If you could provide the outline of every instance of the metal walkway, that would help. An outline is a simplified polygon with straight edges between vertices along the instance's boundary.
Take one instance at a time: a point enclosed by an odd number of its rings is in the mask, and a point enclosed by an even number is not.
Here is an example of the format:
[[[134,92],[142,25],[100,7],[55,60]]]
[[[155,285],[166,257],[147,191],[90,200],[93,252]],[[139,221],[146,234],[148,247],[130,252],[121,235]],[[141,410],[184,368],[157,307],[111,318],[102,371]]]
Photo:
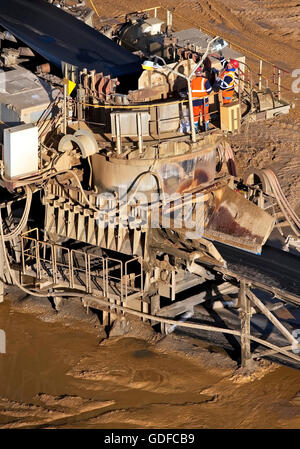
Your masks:
[[[90,294],[126,303],[130,299],[142,298],[143,294],[143,265],[142,258],[137,256],[125,261],[120,260],[109,257],[104,257],[75,249],[70,249],[54,243],[41,241],[39,239],[38,229],[33,229],[21,236],[22,268],[22,275],[34,276],[39,284],[41,289],[48,288],[56,289],[61,288],[70,289],[83,292],[83,294]]]

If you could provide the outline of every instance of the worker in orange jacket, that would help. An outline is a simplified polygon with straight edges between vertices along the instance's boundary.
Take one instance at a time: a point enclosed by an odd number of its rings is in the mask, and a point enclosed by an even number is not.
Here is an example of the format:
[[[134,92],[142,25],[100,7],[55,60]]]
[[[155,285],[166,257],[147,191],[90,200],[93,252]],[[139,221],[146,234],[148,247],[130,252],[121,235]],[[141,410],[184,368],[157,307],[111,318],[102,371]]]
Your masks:
[[[191,81],[191,88],[192,92],[193,104],[194,124],[196,132],[200,131],[199,130],[199,123],[200,111],[202,116],[203,130],[205,131],[209,129],[209,99],[208,97],[212,90],[211,85],[209,81],[205,76],[202,67],[198,67],[195,73],[196,77]]]
[[[235,76],[236,70],[239,66],[238,60],[231,59],[227,62],[223,56],[220,61],[224,69],[224,70],[220,77],[221,79],[220,89],[222,90],[223,104],[231,104],[234,93]]]
[[[239,63],[237,60],[233,59],[226,60],[222,55],[213,54],[209,56],[213,56],[220,60],[220,62],[223,68],[223,72],[220,75],[218,86],[222,92],[223,104],[231,104],[234,93],[234,88],[236,71],[239,67]]]

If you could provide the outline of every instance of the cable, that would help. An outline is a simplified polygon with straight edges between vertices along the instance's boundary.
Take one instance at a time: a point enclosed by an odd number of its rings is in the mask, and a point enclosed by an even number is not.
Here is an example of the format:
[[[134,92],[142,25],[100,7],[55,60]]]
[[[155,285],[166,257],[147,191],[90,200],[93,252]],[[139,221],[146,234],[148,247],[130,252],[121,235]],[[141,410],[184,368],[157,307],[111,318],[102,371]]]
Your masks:
[[[93,2],[93,0],[89,0],[92,7],[98,17],[99,17],[99,14]]]
[[[142,178],[148,174],[153,175],[151,176],[155,177],[158,182],[160,188],[163,194],[163,204],[165,204],[165,193],[163,185],[163,181],[160,175],[157,173],[150,170],[145,172],[144,172],[139,175],[139,178],[137,178],[127,191],[126,193],[128,193],[132,188],[136,181],[137,183],[136,187],[128,202],[132,201],[131,200],[137,192],[139,184],[140,184]]]
[[[137,181],[137,185],[133,193],[128,201],[128,202],[133,198],[137,191],[142,178],[147,175],[149,174],[155,177],[157,180],[163,194],[164,201],[165,203],[165,194],[163,186],[163,182],[162,179],[158,173],[150,171],[142,172],[139,176],[127,190],[126,195],[131,190]],[[57,176],[62,173],[68,173],[72,175],[76,181],[77,184],[86,202],[91,208],[93,210],[97,212],[101,212],[101,209],[95,207],[90,201],[87,197],[83,189],[80,181],[76,173],[69,169],[52,175],[50,177]],[[118,207],[116,206],[109,211],[112,211]]]
[[[58,172],[52,176],[51,177],[55,176],[55,177],[63,173],[68,173],[72,175],[76,181],[77,184],[81,192],[83,197],[88,205],[89,205],[91,209],[97,212],[99,212],[99,209],[94,206],[90,201],[86,195],[83,189],[80,181],[76,173],[69,169],[61,172]]]
[[[26,194],[26,203],[25,205],[23,214],[20,221],[13,231],[7,234],[3,234],[3,240],[6,241],[10,241],[17,237],[22,231],[26,225],[27,223],[30,209],[32,200],[32,191],[29,186],[25,186]],[[1,219],[2,221],[2,216]]]
[[[280,208],[286,219],[290,225],[296,236],[299,237],[300,235],[300,219],[291,207],[283,192],[276,176],[274,172],[270,169],[264,169],[263,171],[267,178]]]
[[[15,277],[13,272],[10,267],[6,252],[5,244],[3,238],[2,221],[1,210],[0,212],[0,231],[1,243],[4,259],[11,277],[12,279],[19,288],[27,294],[37,297],[46,297],[48,298],[52,296],[69,297],[94,298],[102,305],[128,313],[140,317],[155,320],[167,324],[178,326],[205,330],[208,331],[212,331],[239,336],[242,335],[240,331],[221,328],[194,323],[188,323],[169,319],[141,312],[119,305],[110,303],[109,301],[103,300],[93,295],[87,295],[83,293],[73,292],[55,292],[46,294],[34,292],[27,289],[22,286]],[[282,348],[277,347],[274,345],[251,335],[247,335],[248,338],[261,344],[284,354],[297,360],[300,360],[298,356],[290,354],[289,352]]]

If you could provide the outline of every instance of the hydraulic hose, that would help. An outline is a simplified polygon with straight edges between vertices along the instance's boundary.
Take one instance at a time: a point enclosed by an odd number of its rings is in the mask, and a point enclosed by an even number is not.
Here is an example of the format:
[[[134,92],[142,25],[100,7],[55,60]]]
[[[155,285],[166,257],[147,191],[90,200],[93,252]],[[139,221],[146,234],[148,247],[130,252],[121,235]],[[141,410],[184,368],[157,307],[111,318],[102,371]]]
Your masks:
[[[3,234],[2,221],[2,215],[1,218],[1,229],[3,236],[3,240],[6,241],[10,241],[19,236],[25,227],[27,223],[31,205],[32,199],[32,191],[29,186],[25,186],[26,196],[26,202],[23,214],[20,221],[13,231],[7,234]]]

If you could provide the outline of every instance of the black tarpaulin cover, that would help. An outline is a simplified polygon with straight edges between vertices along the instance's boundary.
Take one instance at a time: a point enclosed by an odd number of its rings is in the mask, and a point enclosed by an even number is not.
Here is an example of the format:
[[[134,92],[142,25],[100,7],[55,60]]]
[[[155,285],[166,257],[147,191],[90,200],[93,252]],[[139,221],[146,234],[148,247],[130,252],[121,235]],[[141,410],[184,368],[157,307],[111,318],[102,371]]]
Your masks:
[[[82,69],[86,67],[89,71],[95,69],[98,73],[102,72],[106,75],[119,76],[133,73],[139,69],[140,62],[137,57],[108,38],[69,14],[43,0],[0,0],[0,24],[27,45],[60,68],[63,61]]]

